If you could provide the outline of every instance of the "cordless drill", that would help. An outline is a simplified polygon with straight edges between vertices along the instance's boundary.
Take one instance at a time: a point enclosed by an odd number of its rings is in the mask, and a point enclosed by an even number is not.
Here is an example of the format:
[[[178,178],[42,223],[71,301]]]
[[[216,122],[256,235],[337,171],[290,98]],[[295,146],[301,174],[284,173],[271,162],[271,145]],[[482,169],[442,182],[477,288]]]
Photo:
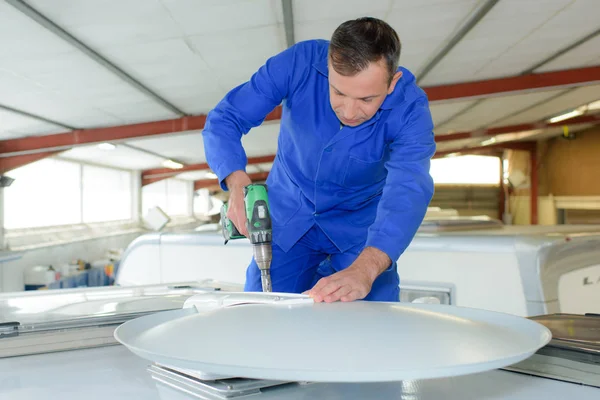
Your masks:
[[[251,184],[244,187],[244,197],[246,220],[246,225],[249,235],[249,239],[253,246],[253,252],[254,258],[261,272],[261,280],[263,292],[272,292],[270,269],[272,257],[272,226],[267,191],[267,186],[263,184]],[[232,221],[227,218],[228,203],[225,203],[221,210],[221,218],[222,230],[226,245],[229,240],[245,238],[234,225]]]

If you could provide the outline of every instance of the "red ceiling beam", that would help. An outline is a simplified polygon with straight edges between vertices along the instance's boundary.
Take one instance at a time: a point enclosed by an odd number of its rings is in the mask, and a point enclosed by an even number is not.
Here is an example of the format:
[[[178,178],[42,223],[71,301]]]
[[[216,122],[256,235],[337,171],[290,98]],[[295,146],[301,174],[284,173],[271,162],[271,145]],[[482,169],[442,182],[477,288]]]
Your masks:
[[[182,168],[178,169],[163,168],[159,168],[146,170],[142,172],[142,179],[149,179],[155,177],[166,176],[172,176],[180,174],[184,172],[196,171],[209,169],[208,164],[204,163],[198,164],[192,164],[186,165]],[[256,164],[273,162],[275,157],[274,155],[266,155],[268,156],[248,157],[248,164]]]
[[[546,88],[550,88],[586,84],[596,82],[600,82],[600,66],[550,72],[528,74],[524,75],[479,81],[444,85],[423,88],[427,94],[429,101],[436,101],[465,98],[479,97],[502,93],[525,91]]]
[[[185,172],[205,170],[209,169],[208,164],[204,163],[199,164],[193,164],[187,165],[180,169],[159,168],[155,169],[146,170],[142,172],[142,186],[170,178]],[[248,165],[274,162],[275,155],[268,155],[266,156],[248,157],[247,162]]]
[[[482,154],[491,155],[502,150],[517,150],[530,151],[536,147],[536,142],[532,141],[523,141],[521,142],[508,142],[492,144],[487,146],[469,147],[461,148],[453,150],[442,151],[436,152],[433,158],[441,158],[451,154],[458,154],[462,155],[475,154]]]
[[[569,126],[590,123],[595,123],[600,122],[600,114],[593,115],[585,115],[554,123],[543,121],[531,123],[483,129],[474,131],[458,132],[449,134],[439,135],[435,137],[436,142],[439,142],[472,138],[487,136],[493,136],[501,134],[522,132],[531,130],[542,129],[560,126]]]
[[[7,157],[0,158],[0,174],[3,174],[9,171],[26,165],[60,153],[59,151],[54,151],[50,152],[47,152],[31,154],[15,156]]]
[[[146,136],[156,135],[200,129],[204,126],[206,116],[203,115],[199,116],[193,116],[174,119],[127,125],[111,127],[76,130],[69,132],[58,134],[22,138],[6,140],[0,142],[0,153],[21,153],[34,152],[44,149],[52,149],[63,150],[68,147],[105,142],[110,142],[123,140]]]
[[[202,188],[207,188],[219,185],[218,179],[204,179],[202,180],[198,180],[194,182],[194,190],[198,190]],[[267,179],[269,172],[264,170],[263,172],[253,173],[248,174],[252,181],[263,181]]]
[[[205,170],[209,169],[208,163],[201,163],[195,164],[184,165],[181,169],[161,168],[150,169],[142,171],[142,176],[143,184],[148,184],[147,180],[148,181],[155,179],[161,180],[186,172]]]
[[[157,182],[161,181],[169,178],[173,176],[162,176],[160,177],[155,177],[144,179],[142,181],[142,187]]]
[[[165,120],[119,126],[76,130],[69,132],[58,134],[12,139],[0,141],[0,157],[14,155],[39,152],[43,150],[65,150],[71,147],[106,142],[115,142],[137,138],[204,129],[206,118],[205,114],[196,116],[189,116],[176,119]],[[265,121],[281,120],[282,108],[279,106],[266,116]]]

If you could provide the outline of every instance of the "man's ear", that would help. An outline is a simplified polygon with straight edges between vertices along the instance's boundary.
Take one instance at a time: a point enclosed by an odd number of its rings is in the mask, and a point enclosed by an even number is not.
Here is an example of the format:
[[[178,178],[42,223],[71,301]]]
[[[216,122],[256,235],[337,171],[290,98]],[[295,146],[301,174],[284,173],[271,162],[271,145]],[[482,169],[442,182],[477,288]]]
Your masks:
[[[389,86],[387,94],[391,94],[393,91],[398,81],[401,77],[403,72],[399,71],[395,73]]]

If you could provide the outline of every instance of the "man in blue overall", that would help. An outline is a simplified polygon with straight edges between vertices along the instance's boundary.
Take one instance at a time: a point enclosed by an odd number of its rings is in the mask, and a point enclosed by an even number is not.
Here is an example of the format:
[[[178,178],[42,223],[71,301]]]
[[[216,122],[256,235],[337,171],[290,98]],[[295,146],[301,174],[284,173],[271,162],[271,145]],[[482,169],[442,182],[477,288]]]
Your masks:
[[[408,70],[398,67],[401,45],[397,34],[386,22],[372,18],[361,18],[345,22],[336,29],[330,41],[314,40],[301,42],[272,57],[245,83],[231,90],[208,115],[203,135],[207,162],[218,177],[222,188],[230,191],[228,216],[243,234],[247,235],[244,225],[243,187],[252,182],[245,171],[247,157],[241,143],[241,137],[260,124],[275,107],[283,104],[277,153],[267,181],[273,229],[271,276],[273,292],[308,293],[316,302],[351,301],[356,300],[399,301],[399,279],[396,262],[411,241],[422,221],[433,194],[434,186],[429,173],[430,160],[435,152],[433,125],[426,96]],[[261,291],[260,271],[253,259],[247,270],[245,291]]]

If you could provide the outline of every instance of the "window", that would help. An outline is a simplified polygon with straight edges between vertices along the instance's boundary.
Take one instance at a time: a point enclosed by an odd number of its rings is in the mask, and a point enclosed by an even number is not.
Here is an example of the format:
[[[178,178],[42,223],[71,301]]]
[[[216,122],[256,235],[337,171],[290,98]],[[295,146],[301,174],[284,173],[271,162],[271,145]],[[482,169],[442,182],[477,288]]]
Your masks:
[[[465,156],[449,157],[432,160],[430,172],[435,184],[499,184],[500,180],[500,162],[498,157],[484,156],[469,155]]]
[[[89,223],[107,221],[128,220],[132,218],[132,179],[131,172],[108,168],[85,165],[83,167],[83,186],[82,190],[83,198],[83,223]]]
[[[13,229],[73,224],[80,223],[82,206],[81,195],[81,169],[79,164],[72,162],[56,159],[45,159],[11,171],[7,175],[15,179],[12,185],[4,189],[4,226],[8,229]]]
[[[16,180],[12,185],[4,189],[4,225],[6,229],[15,229],[56,226],[108,221],[127,220],[132,219],[132,172],[103,167],[91,166],[60,159],[45,159],[8,172],[9,176]]]
[[[179,215],[188,215],[190,211],[189,203],[191,199],[192,194],[190,190],[190,182],[172,179],[168,179],[167,182],[167,209],[165,210],[167,214],[172,216]]]
[[[167,184],[165,180],[157,182],[144,186],[142,189],[142,215],[146,215],[150,209],[155,207],[159,207],[165,212],[167,212],[167,188]]]
[[[189,215],[191,210],[190,205],[192,201],[192,183],[186,181],[175,179],[167,179],[167,180],[156,182],[143,187],[142,194],[142,199],[143,215],[147,214],[148,210],[154,207],[159,206],[168,216],[185,215]]]
[[[210,195],[209,189],[201,189],[196,191],[196,196],[194,196],[194,214],[201,216],[206,216],[219,214],[224,201],[222,201],[215,197]]]

